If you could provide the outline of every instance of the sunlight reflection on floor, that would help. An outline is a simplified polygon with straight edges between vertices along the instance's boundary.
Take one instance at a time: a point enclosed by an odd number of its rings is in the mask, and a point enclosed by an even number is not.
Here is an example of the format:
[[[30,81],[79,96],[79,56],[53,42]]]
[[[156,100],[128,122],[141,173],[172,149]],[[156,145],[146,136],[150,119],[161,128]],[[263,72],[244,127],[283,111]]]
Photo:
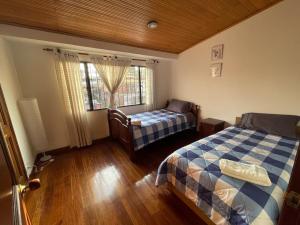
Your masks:
[[[118,185],[120,177],[120,173],[116,167],[112,165],[111,165],[102,169],[95,174],[92,180],[93,184],[94,199],[95,203],[96,203],[107,200],[114,194]]]

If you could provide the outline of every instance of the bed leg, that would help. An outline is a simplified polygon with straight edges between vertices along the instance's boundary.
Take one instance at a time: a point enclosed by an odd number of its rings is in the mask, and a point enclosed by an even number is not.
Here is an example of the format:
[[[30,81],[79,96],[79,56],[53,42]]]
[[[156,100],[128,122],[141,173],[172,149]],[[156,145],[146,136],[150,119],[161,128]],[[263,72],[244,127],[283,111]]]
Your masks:
[[[108,108],[107,111],[107,115],[109,130],[109,136],[112,140],[112,133],[111,128],[112,130],[111,125],[111,118],[110,120],[111,109]]]
[[[135,153],[130,151],[129,156],[129,157],[132,162],[136,162],[137,160],[136,154]]]
[[[133,128],[131,123],[131,119],[129,117],[128,121],[128,125],[129,139],[129,147],[128,145],[129,149],[128,148],[129,152],[129,157],[132,162],[135,162],[137,157],[136,158],[136,153],[134,149],[133,131]]]
[[[137,158],[136,151],[135,153],[133,142],[133,140],[132,137],[129,145],[129,157],[132,162],[136,162]]]

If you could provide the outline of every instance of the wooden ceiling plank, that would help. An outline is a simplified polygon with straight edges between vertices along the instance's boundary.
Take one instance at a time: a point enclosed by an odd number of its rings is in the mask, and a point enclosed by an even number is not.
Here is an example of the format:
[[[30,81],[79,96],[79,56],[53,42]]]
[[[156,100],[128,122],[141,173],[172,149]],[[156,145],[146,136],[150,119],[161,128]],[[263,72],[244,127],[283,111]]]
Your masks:
[[[179,53],[201,41],[255,14],[281,0],[184,0],[186,1],[178,0],[167,1],[157,0],[8,0],[0,0],[0,22],[10,24],[15,24],[23,26],[99,40],[174,53]],[[146,25],[148,21],[153,19],[157,20],[159,24],[158,28],[154,30],[149,30]]]
[[[129,17],[123,16],[129,14],[128,12],[123,13],[119,15],[117,14],[110,14],[105,10],[104,10],[106,13],[101,14],[101,18],[97,19],[97,21],[101,20],[101,19],[106,21],[110,24],[110,21],[117,21],[113,24],[110,25],[114,25],[116,24],[119,25],[119,23],[124,22],[123,26],[127,26],[128,29],[133,29],[142,28],[139,30],[143,31],[147,31],[147,27],[146,26],[147,22],[151,19],[151,16],[146,15],[146,16],[141,13],[136,12],[135,15],[143,15],[141,16],[136,16],[135,21],[134,19],[134,26],[132,26],[132,22],[133,22],[128,19]],[[174,28],[168,30],[169,26],[168,21],[163,21],[162,25],[163,24],[166,25],[164,31],[165,32],[172,31],[172,35],[174,35]],[[85,15],[85,9],[83,9],[81,13],[83,13],[80,15]],[[120,11],[119,7],[116,9],[112,9],[111,11],[115,10]],[[94,18],[93,15],[88,15],[89,17]],[[184,29],[188,26],[182,26],[182,29]],[[191,31],[193,30],[193,26],[190,30]],[[135,9],[138,7],[134,7]],[[175,23],[177,26],[179,25]],[[129,7],[128,4],[127,7]]]

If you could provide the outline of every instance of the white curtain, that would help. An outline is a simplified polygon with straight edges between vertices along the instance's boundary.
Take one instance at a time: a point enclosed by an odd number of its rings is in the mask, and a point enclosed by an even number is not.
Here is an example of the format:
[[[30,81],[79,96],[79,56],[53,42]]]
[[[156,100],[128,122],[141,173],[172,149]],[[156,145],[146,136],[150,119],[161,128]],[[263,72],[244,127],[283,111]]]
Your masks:
[[[79,59],[77,55],[70,53],[65,52],[61,53],[55,53],[54,56],[55,66],[57,78],[60,90],[64,100],[65,111],[71,147],[80,147],[90,145],[92,141],[88,125],[86,112],[84,104],[84,100],[82,84],[81,80],[80,63]]]
[[[145,79],[146,97],[145,102],[146,106],[146,110],[149,111],[156,109],[156,98],[155,83],[155,79],[156,63],[153,61],[147,61],[146,64],[145,73],[146,79]]]
[[[112,108],[116,108],[115,95],[115,94],[122,83],[123,82],[129,68],[131,64],[131,60],[122,60],[110,57],[91,57],[91,61],[94,65],[104,84],[110,94],[110,98],[109,107]]]

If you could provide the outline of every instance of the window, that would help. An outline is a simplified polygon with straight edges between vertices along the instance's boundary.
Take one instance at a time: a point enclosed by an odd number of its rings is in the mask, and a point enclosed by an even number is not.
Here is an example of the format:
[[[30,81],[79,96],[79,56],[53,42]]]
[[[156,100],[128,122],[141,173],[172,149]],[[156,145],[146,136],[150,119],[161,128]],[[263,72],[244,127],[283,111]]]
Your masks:
[[[107,108],[109,105],[110,95],[105,86],[101,78],[97,73],[96,69],[92,63],[85,62],[81,62],[80,66],[82,77],[82,82],[84,90],[84,97],[85,105],[86,109],[90,111],[95,110]],[[145,69],[147,68],[140,66],[131,66],[122,84],[115,95],[115,101],[119,107],[125,106],[140,105],[145,103],[145,93],[146,91],[145,86],[146,82]]]

